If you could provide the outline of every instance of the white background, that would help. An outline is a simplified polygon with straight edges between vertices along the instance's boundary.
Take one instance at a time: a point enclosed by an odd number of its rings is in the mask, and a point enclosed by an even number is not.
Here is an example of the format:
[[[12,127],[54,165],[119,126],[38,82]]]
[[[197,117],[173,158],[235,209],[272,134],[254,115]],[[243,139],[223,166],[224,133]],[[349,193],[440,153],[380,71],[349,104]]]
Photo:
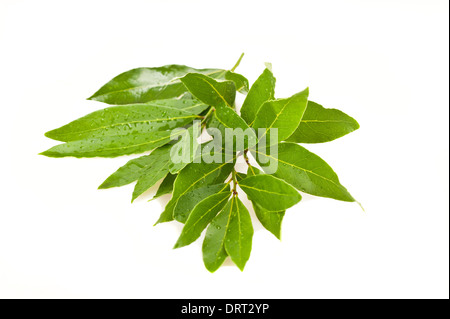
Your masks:
[[[0,1],[1,174],[0,227],[0,297],[91,298],[448,298],[449,290],[449,93],[448,0],[302,1],[49,1]],[[114,76],[131,68],[176,63],[199,67],[230,68],[243,50],[246,54],[238,70],[253,82],[262,71],[266,61],[272,62],[277,81],[276,97],[286,97],[309,86],[311,99],[331,108],[339,108],[359,120],[361,129],[337,141],[306,147],[325,159],[340,176],[341,181],[364,206],[364,213],[358,205],[309,196],[286,214],[281,243],[256,221],[252,255],[243,273],[229,262],[214,274],[207,273],[202,262],[200,241],[180,250],[171,250],[182,228],[175,222],[152,227],[165,202],[146,202],[154,189],[134,204],[130,204],[132,186],[100,191],[95,188],[110,174],[130,158],[100,159],[48,158],[36,155],[56,144],[42,134],[105,105],[85,99]]]

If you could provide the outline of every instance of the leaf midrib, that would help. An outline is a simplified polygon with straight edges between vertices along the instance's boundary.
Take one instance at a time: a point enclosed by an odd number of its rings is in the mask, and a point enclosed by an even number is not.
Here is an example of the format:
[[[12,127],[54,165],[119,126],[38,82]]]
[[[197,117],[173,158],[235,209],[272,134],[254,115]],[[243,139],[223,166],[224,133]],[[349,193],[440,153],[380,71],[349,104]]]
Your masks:
[[[291,166],[299,169],[305,172],[310,173],[318,177],[328,181],[332,183],[340,188],[343,187],[339,184],[335,184],[337,183],[332,180],[327,178],[314,172],[298,166],[284,161],[274,157],[258,151],[256,150],[254,150],[258,153],[268,157],[276,160],[289,166]]]
[[[270,194],[273,194],[288,197],[294,197],[294,195],[285,194],[281,193],[273,192],[271,191],[250,186],[239,183],[239,186],[242,188],[247,188],[252,189],[263,192]]]

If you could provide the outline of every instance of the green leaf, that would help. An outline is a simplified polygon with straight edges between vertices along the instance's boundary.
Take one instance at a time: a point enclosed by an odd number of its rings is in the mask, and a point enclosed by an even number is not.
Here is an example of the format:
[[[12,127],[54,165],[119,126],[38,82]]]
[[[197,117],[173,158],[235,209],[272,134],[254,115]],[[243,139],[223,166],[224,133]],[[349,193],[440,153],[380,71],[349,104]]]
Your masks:
[[[250,125],[253,123],[260,108],[266,101],[274,99],[275,83],[276,82],[275,78],[270,70],[266,68],[252,86],[241,108],[240,112],[243,119]]]
[[[149,133],[162,130],[170,130],[187,124],[200,117],[195,113],[199,113],[209,106],[196,100],[165,100],[150,103],[133,105],[109,107],[89,114],[57,129],[47,132],[46,136],[53,139],[66,142],[92,138],[96,138],[112,136]]]
[[[203,258],[204,264],[208,271],[215,272],[223,263],[228,255],[225,249],[225,240],[230,217],[236,198],[232,197],[227,203],[222,210],[211,222],[207,229],[204,241],[202,246]]]
[[[223,104],[232,107],[234,103],[235,99],[236,91],[236,87],[233,81],[225,81],[219,82],[207,76],[201,74],[195,73],[189,73],[180,79],[187,88],[196,98],[209,105],[213,106],[217,106]]]
[[[272,211],[281,211],[293,206],[301,200],[301,196],[295,188],[283,181],[273,176],[264,174],[262,175],[258,175],[250,176],[240,181],[239,184],[240,188],[247,194],[248,198],[267,210]]]
[[[117,105],[137,103],[142,103],[151,101],[177,97],[186,92],[186,87],[177,79],[188,73],[200,73],[205,74],[213,78],[223,78],[226,71],[218,69],[196,69],[181,65],[167,65],[162,67],[150,68],[138,68],[123,73],[115,77],[96,92],[88,99]]]
[[[222,140],[222,145],[233,145],[233,151],[241,151],[255,145],[257,141],[257,138],[255,133],[237,113],[232,109],[223,105],[218,105],[214,113],[214,117],[209,124],[208,132],[213,135],[211,128],[216,128],[221,132]],[[240,145],[237,141],[243,141]],[[227,150],[231,150],[230,148],[226,148]],[[230,129],[232,130],[225,130]]]
[[[261,135],[258,130],[258,139],[261,140],[264,135],[269,135],[271,127],[278,129],[278,141],[282,141],[288,138],[296,129],[299,125],[307,105],[309,90],[308,88],[303,91],[294,95],[289,98],[265,102],[261,107],[253,124],[254,129],[262,129],[265,133]],[[269,136],[265,137],[269,140]]]
[[[322,143],[331,141],[350,133],[359,128],[359,124],[356,120],[339,110],[335,109],[329,109],[325,108],[321,105],[311,101],[308,101],[307,108],[299,125],[295,132],[286,140],[290,142],[301,143]]]
[[[192,163],[188,165],[182,170],[180,172],[174,184],[173,197],[168,203],[156,224],[171,221],[174,219],[174,209],[178,202],[181,196],[195,189],[203,186],[221,183],[229,176],[234,165],[228,161],[223,163],[212,163],[208,164],[204,163]]]
[[[212,195],[204,199],[196,205],[189,216],[177,241],[174,248],[179,248],[190,244],[200,237],[201,233],[224,206],[226,205],[227,201],[231,194],[230,190]]]
[[[278,162],[278,169],[273,175],[284,180],[299,190],[312,195],[331,198],[339,200],[353,202],[355,200],[346,189],[345,187],[340,184],[338,177],[331,167],[322,159],[318,156],[299,145],[294,143],[282,143],[278,145],[278,157],[267,155],[257,150],[255,156],[264,171],[265,167],[262,162],[266,163],[270,160]]]
[[[150,155],[146,155],[129,161],[115,172],[108,177],[98,188],[101,189],[107,189],[107,188],[123,186],[131,183],[135,181],[140,177],[147,167],[153,163],[153,159]]]
[[[156,148],[166,144],[171,140],[172,133],[169,131],[159,131],[155,132],[142,134],[134,134],[93,138],[86,139],[68,142],[64,144],[57,145],[40,154],[50,157],[66,157],[70,156],[79,158],[86,157],[115,157],[125,155],[142,153]]]
[[[279,239],[281,239],[281,229],[282,221],[285,215],[285,211],[272,212],[265,209],[260,206],[255,202],[252,202],[253,208],[254,208],[255,214],[263,226],[265,228],[269,231],[275,236]]]
[[[225,249],[227,253],[242,272],[250,256],[252,245],[253,229],[250,215],[247,209],[237,196],[232,202],[230,214],[226,234],[225,245]]]
[[[231,71],[227,71],[225,74],[225,79],[228,80],[235,82],[236,90],[239,92],[243,94],[247,94],[249,90],[249,81],[242,75]]]
[[[166,145],[153,151],[149,156],[151,160],[147,167],[139,178],[137,183],[135,186],[132,197],[132,202],[138,197],[163,178],[169,173],[169,169],[171,145]]]
[[[214,194],[225,192],[229,192],[230,188],[229,184],[222,184],[209,185],[197,188],[179,197],[179,199],[174,209],[174,214],[173,212],[174,219],[182,223],[185,223],[194,207],[201,201],[206,198]]]
[[[281,225],[285,214],[285,210],[276,212],[269,211],[258,205],[256,201],[252,201],[252,205],[254,209],[256,215],[258,219],[264,227],[279,239],[281,239]],[[248,176],[251,176],[263,174],[260,170],[250,165],[249,165],[247,173]]]
[[[169,173],[164,179],[160,185],[156,193],[151,200],[153,200],[162,196],[168,194],[172,193],[173,189],[173,184],[177,176],[177,174],[171,174]]]

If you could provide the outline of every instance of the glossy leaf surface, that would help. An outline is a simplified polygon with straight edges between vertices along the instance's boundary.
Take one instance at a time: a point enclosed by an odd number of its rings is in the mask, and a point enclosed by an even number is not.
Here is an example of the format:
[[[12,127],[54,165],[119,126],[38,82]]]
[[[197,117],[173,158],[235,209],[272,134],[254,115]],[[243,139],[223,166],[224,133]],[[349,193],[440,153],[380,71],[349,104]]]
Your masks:
[[[199,117],[196,113],[199,113],[209,106],[196,100],[165,100],[150,103],[110,107],[89,114],[57,129],[47,132],[46,136],[53,139],[66,142],[92,138],[96,138],[112,136],[125,135],[144,134],[164,130],[168,130],[188,124]]]
[[[115,77],[96,92],[88,99],[117,105],[137,103],[142,103],[151,101],[177,97],[186,92],[186,87],[180,82],[179,78],[189,73],[200,73],[205,74],[213,78],[223,78],[226,71],[218,69],[196,69],[182,65],[167,65],[162,67],[150,68],[138,68],[123,73]]]
[[[172,134],[170,131],[159,131],[151,133],[111,136],[79,140],[57,145],[40,154],[50,157],[68,157],[68,156],[81,158],[82,157],[115,157],[124,155],[135,154],[146,152],[166,144],[170,141]]]
[[[147,167],[139,178],[137,183],[135,186],[132,197],[132,202],[143,193],[146,191],[169,173],[170,153],[171,147],[170,145],[166,145],[153,151],[149,156],[152,162],[148,164]]]

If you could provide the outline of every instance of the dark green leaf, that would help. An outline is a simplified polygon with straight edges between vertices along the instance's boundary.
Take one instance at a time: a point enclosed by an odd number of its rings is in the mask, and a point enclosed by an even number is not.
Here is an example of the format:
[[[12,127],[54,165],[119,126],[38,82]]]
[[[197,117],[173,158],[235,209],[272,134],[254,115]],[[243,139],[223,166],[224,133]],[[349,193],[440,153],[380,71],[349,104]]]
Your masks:
[[[286,141],[300,143],[321,143],[331,141],[350,133],[359,128],[359,124],[356,120],[339,110],[335,109],[329,109],[325,108],[321,105],[311,101],[308,101],[307,107],[299,126],[296,130]]]
[[[174,219],[182,223],[185,223],[194,207],[201,201],[206,198],[214,194],[225,192],[229,192],[230,188],[229,184],[222,184],[209,185],[197,188],[181,196],[180,196],[174,209]]]
[[[150,68],[138,68],[122,73],[111,80],[88,99],[116,105],[138,103],[177,97],[186,92],[186,87],[177,79],[188,73],[202,73],[214,78],[223,78],[226,71],[217,69],[196,69],[181,65],[167,65],[162,67]]]
[[[222,210],[211,222],[207,229],[204,241],[202,247],[204,266],[211,272],[215,272],[222,264],[228,255],[225,249],[225,240],[228,226],[232,210],[236,199],[233,197],[227,203]]]
[[[167,222],[173,220],[174,209],[178,202],[181,196],[195,189],[203,186],[221,183],[229,176],[233,167],[233,164],[225,162],[226,163],[212,163],[208,164],[204,163],[192,163],[188,165],[182,170],[180,172],[174,184],[173,196],[166,206],[157,223]]]
[[[235,99],[236,91],[236,87],[233,81],[225,81],[219,82],[210,77],[197,73],[189,73],[180,79],[187,88],[196,98],[209,105],[213,106],[217,106],[223,104],[232,107],[234,103]]]
[[[174,248],[179,248],[190,244],[200,237],[201,233],[218,213],[226,204],[231,192],[228,190],[227,192],[223,192],[209,196],[197,204],[192,211],[184,226],[181,234]]]
[[[169,173],[164,179],[160,185],[156,193],[152,199],[151,200],[158,198],[164,195],[172,193],[173,189],[173,184],[177,176]]]
[[[295,188],[283,181],[271,175],[261,174],[263,175],[258,175],[250,176],[240,181],[239,184],[240,188],[246,192],[248,198],[267,210],[272,211],[281,211],[293,206],[301,200],[301,196]]]
[[[266,68],[252,86],[240,110],[242,118],[250,125],[253,123],[260,108],[266,101],[274,99],[275,83],[275,79],[271,71]]]
[[[263,208],[254,201],[252,201],[252,205],[254,209],[256,215],[258,219],[264,227],[279,239],[281,239],[281,225],[285,214],[285,210],[276,212],[270,211]],[[247,176],[251,176],[263,174],[260,170],[252,166],[248,166]]]
[[[255,157],[264,171],[265,167],[261,160],[266,161],[270,160],[278,162],[278,169],[273,175],[284,180],[298,189],[303,192],[318,196],[326,197],[344,201],[354,202],[355,200],[346,189],[345,187],[340,184],[338,177],[329,165],[322,159],[318,156],[310,152],[298,144],[290,143],[282,143],[278,145],[278,158],[271,155],[267,155],[258,151]]]
[[[237,196],[232,201],[231,209],[226,233],[225,246],[225,250],[232,260],[240,269],[242,271],[250,256],[252,245],[253,229],[250,215],[247,209]]]

